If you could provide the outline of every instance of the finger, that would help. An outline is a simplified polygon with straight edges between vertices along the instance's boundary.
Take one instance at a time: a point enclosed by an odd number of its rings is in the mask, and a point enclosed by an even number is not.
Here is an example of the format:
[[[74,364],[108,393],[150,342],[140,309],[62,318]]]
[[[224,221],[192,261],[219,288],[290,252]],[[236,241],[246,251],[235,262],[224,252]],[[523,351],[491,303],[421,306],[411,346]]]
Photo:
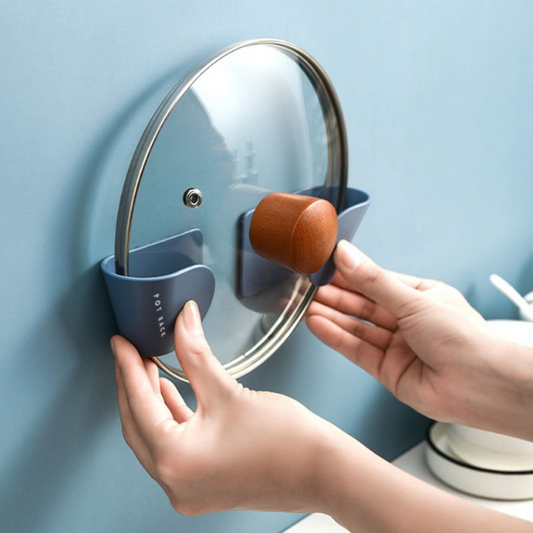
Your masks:
[[[348,290],[352,292],[357,292],[353,286],[345,280],[345,279],[339,270],[336,270],[335,274],[330,284],[346,290]]]
[[[121,421],[123,434],[127,442],[130,440],[130,434],[132,437],[136,430],[135,425],[133,421],[125,393],[121,372],[115,360],[115,381],[116,385],[119,414]]]
[[[126,396],[124,386],[123,379],[118,365],[115,360],[115,378],[117,393],[119,414],[121,421],[122,431],[123,437],[138,459],[144,465],[149,459],[150,455],[147,448],[139,434],[138,429],[132,416]]]
[[[156,394],[160,394],[160,390],[159,371],[157,366],[152,359],[143,358],[143,363],[144,367],[153,389]]]
[[[193,416],[193,411],[188,407],[175,385],[169,380],[165,378],[160,378],[160,388],[162,396],[167,406],[171,412],[175,420],[179,423],[185,422]]]
[[[177,318],[174,332],[175,338],[175,349],[179,362],[189,381],[197,397],[198,405],[205,405],[211,399],[218,397],[220,393],[226,392],[235,382],[221,364],[212,353],[203,332],[199,310],[195,302],[189,300]]]
[[[158,443],[159,429],[169,427],[167,423],[175,423],[171,413],[160,396],[154,390],[141,357],[133,345],[123,337],[115,336],[112,340],[113,350],[122,380],[124,394],[132,417],[142,439],[150,449]]]
[[[343,313],[317,302],[313,302],[310,306],[307,314],[306,321],[313,316],[317,316],[322,317],[337,325],[349,334],[357,337],[381,350],[385,351],[390,344],[393,334],[390,330],[364,322],[358,319],[350,317]]]
[[[417,277],[415,276],[384,269],[390,276],[405,284],[406,285],[422,292],[433,287],[439,282],[435,280]],[[355,288],[345,279],[341,273],[337,270],[331,284],[343,288],[352,292],[357,292]]]
[[[384,360],[385,354],[382,350],[355,336],[349,333],[341,327],[327,318],[318,315],[314,315],[309,317],[306,321],[308,327],[317,338],[355,363],[375,378],[379,380],[380,370]]]
[[[335,263],[344,278],[354,289],[372,300],[389,311],[400,320],[409,314],[412,304],[417,302],[420,297],[419,291],[407,285],[398,279],[398,277],[383,269],[349,243],[345,241],[340,241],[335,252]]]
[[[345,289],[332,284],[321,287],[313,300],[338,311],[373,323],[377,325],[393,331],[397,328],[397,322],[394,316],[388,311],[363,295]]]

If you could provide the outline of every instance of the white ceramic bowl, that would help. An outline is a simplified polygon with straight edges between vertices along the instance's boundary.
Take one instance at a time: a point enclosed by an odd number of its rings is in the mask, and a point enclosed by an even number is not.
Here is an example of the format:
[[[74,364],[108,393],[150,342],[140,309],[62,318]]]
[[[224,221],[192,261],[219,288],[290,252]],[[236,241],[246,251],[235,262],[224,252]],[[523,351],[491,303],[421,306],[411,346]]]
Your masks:
[[[450,446],[448,435],[449,424],[435,422],[428,430],[427,438],[426,459],[429,467],[434,474],[445,483],[459,490],[473,495],[492,499],[507,500],[521,500],[533,498],[533,470],[519,471],[501,471],[494,469],[481,468],[466,463],[458,457]]]
[[[447,431],[447,437],[450,448],[462,461],[478,467],[502,471],[516,471],[533,470],[533,442],[523,440],[496,433],[476,429],[456,424],[449,424]]]

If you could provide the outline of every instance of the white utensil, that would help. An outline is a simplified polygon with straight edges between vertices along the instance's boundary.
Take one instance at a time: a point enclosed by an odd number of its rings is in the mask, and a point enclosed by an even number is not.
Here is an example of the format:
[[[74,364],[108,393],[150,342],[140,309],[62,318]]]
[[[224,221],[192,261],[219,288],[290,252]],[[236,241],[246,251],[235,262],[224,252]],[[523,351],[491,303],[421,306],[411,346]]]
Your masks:
[[[533,306],[526,301],[512,285],[496,274],[491,274],[490,279],[491,283],[503,294],[513,302],[520,310],[526,319],[533,322]]]

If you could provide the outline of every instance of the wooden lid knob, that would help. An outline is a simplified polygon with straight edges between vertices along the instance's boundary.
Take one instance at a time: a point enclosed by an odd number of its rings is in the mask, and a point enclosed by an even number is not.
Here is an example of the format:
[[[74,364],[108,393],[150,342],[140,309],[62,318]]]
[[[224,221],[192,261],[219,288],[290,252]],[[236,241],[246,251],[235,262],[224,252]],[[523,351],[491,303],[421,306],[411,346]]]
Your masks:
[[[249,234],[251,245],[257,254],[300,274],[311,274],[320,269],[329,258],[336,244],[338,222],[336,210],[331,203],[324,199],[289,193],[272,193],[263,198],[256,208],[251,221]]]

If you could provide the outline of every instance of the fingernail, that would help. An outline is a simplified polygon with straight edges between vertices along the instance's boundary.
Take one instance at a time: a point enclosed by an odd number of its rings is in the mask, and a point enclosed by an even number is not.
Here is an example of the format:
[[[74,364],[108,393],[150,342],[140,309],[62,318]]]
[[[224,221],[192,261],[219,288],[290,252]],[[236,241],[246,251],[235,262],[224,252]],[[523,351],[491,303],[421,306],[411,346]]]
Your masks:
[[[341,240],[337,246],[337,253],[340,261],[343,267],[349,270],[355,269],[360,263],[360,254],[358,250],[346,240]]]
[[[199,311],[197,304],[193,300],[189,300],[185,305],[182,311],[183,320],[186,330],[191,333],[201,331],[201,319]]]

